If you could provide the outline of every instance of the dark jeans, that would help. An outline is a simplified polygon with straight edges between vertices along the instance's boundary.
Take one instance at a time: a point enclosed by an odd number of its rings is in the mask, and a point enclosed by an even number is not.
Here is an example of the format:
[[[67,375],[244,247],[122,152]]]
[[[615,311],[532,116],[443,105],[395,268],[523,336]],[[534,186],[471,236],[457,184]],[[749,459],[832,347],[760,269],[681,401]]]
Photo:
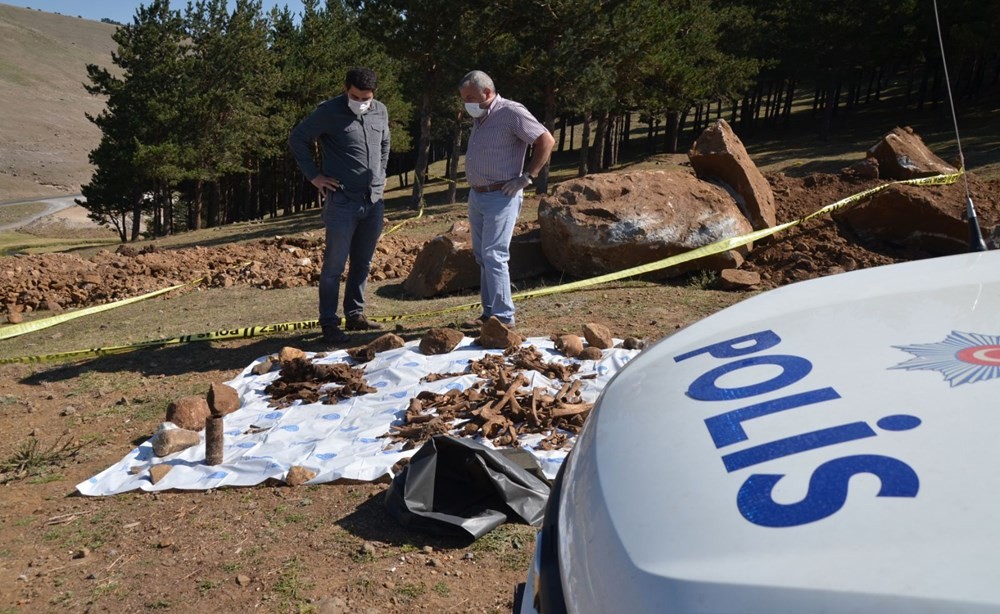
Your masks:
[[[365,307],[364,294],[374,252],[383,228],[384,201],[380,199],[375,204],[349,200],[339,191],[328,194],[322,215],[326,230],[325,250],[319,285],[319,321],[322,326],[338,324],[340,319],[337,314],[340,280],[349,259],[350,264],[345,287],[343,307],[345,317],[361,315]]]

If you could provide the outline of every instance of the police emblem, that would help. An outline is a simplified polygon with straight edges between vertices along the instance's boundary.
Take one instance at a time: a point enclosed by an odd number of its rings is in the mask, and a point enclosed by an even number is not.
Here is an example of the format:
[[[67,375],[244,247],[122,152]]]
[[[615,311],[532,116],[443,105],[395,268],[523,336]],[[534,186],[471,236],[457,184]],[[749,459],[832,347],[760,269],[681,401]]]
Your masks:
[[[942,342],[899,346],[891,346],[916,356],[889,369],[932,370],[941,372],[952,387],[997,378],[1000,374],[1000,336],[952,331]]]

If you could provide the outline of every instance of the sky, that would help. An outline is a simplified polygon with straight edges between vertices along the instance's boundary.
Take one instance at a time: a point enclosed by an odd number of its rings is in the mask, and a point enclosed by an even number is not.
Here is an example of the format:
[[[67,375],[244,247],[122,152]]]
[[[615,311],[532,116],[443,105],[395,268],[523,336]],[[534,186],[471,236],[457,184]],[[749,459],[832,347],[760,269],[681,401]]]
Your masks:
[[[121,23],[131,23],[136,10],[140,5],[148,4],[150,0],[0,0],[0,3],[23,7],[71,16],[77,16],[98,21],[102,18],[108,18]],[[263,10],[266,14],[274,6],[282,7],[287,5],[293,13],[300,13],[302,9],[301,0],[263,0]],[[187,6],[187,0],[170,0],[171,9],[182,10]],[[235,4],[230,0],[229,5]]]

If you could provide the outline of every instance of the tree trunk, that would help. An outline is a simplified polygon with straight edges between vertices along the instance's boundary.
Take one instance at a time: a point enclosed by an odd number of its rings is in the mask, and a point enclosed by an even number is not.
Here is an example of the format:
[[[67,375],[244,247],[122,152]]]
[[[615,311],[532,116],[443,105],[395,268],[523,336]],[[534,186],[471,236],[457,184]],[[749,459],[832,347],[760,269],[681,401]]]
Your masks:
[[[584,113],[583,122],[583,126],[581,140],[581,145],[578,169],[578,177],[582,177],[588,174],[589,143],[590,133],[590,127],[592,115],[590,111]]]
[[[656,136],[654,128],[656,121],[651,115],[648,120],[647,129],[647,135],[646,139],[647,143],[647,152],[651,154],[655,153],[655,146],[656,148],[655,140]]]
[[[787,90],[783,112],[782,112],[784,124],[787,128],[790,122],[793,103],[795,92],[795,82],[793,78],[789,78],[787,84]]]
[[[547,82],[544,89],[545,101],[545,112],[543,121],[543,125],[548,129],[550,133],[554,133],[556,114],[556,106],[555,87],[551,82]],[[546,162],[544,166],[540,170],[537,177],[534,182],[535,195],[542,195],[547,194],[550,168],[550,162]]]
[[[458,163],[460,155],[462,135],[461,113],[455,119],[451,132],[451,150],[449,156],[449,161],[447,167],[447,178],[449,182],[447,193],[447,204],[453,204],[457,202],[457,187]]]
[[[423,94],[420,123],[420,134],[414,171],[414,183],[409,208],[413,210],[419,209],[422,205],[431,140],[432,112],[431,91],[425,90]]]
[[[203,194],[204,185],[202,180],[198,179],[195,183],[195,188],[194,201],[189,213],[189,229],[194,230],[198,230],[202,228]]]
[[[677,153],[678,147],[679,135],[680,117],[677,111],[668,111],[666,118],[666,126],[665,130],[666,140],[666,151],[669,153]]]
[[[173,218],[174,214],[173,190],[170,184],[163,184],[161,188],[163,207],[162,205],[163,215],[163,225],[167,234],[170,235],[174,234],[174,222]]]
[[[589,168],[593,171],[598,171],[603,170],[603,163],[604,147],[606,136],[608,115],[608,111],[603,111],[598,115],[596,127],[594,133],[593,144],[591,148],[589,163]]]

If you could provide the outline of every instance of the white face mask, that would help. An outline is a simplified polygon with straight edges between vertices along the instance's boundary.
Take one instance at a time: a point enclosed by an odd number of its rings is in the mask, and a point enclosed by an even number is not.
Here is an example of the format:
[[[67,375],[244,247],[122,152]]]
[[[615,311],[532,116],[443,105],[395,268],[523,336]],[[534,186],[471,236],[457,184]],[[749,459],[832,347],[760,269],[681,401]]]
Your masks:
[[[348,99],[348,106],[358,117],[364,114],[369,110],[372,100],[363,101],[357,101],[352,99]]]
[[[463,104],[468,114],[474,118],[479,118],[483,116],[487,113],[487,109],[484,109],[479,106],[480,103],[471,103],[467,102]]]

